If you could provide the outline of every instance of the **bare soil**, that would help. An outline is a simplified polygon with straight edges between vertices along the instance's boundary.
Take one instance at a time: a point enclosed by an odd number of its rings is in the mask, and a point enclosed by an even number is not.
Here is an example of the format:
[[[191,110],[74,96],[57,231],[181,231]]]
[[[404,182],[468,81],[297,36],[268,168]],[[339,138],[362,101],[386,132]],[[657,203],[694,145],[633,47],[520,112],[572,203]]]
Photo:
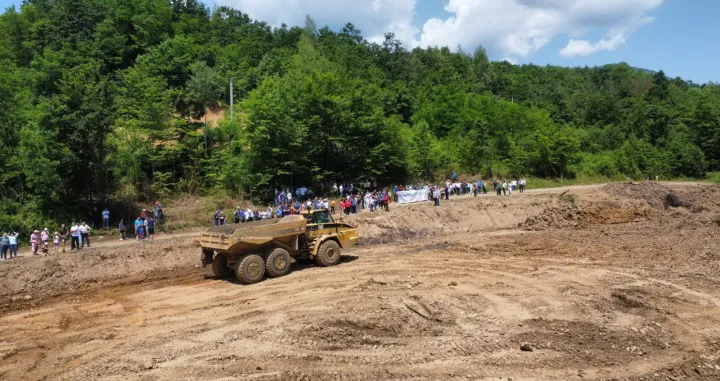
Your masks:
[[[0,264],[0,380],[612,380],[720,380],[720,187],[711,185],[638,183],[539,191],[505,197],[459,197],[434,208],[428,204],[391,207],[391,211],[351,216],[346,221],[357,226],[362,245],[347,251],[337,267],[319,268],[300,261],[289,275],[248,286],[213,278],[209,269],[198,269],[200,251],[194,236],[180,236],[147,244],[109,244],[82,252],[37,258],[22,258]]]

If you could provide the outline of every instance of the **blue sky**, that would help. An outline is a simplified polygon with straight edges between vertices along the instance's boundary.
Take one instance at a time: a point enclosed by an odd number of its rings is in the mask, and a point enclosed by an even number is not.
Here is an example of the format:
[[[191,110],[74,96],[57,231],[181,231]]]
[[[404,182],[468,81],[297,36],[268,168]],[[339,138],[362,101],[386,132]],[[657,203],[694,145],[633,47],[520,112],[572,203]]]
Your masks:
[[[492,60],[506,59],[519,64],[528,63],[570,66],[593,66],[624,61],[636,67],[665,71],[669,76],[679,76],[699,83],[711,81],[720,83],[720,51],[716,48],[720,39],[717,17],[720,13],[720,1],[714,0],[373,0],[210,0],[211,5],[230,5],[273,25],[284,23],[301,25],[306,14],[310,14],[318,25],[328,25],[335,28],[352,21],[370,41],[381,41],[384,32],[393,31],[408,47],[446,45],[454,49],[459,45],[470,53],[480,44],[487,49]],[[21,1],[13,0],[0,0],[0,7],[5,8]]]

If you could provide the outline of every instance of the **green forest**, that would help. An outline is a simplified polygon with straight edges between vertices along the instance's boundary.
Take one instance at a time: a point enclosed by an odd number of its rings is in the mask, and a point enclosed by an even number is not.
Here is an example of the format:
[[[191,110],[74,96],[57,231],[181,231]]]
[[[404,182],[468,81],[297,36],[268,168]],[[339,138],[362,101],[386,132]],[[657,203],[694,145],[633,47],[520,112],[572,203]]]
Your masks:
[[[260,200],[271,198],[275,187],[305,185],[320,193],[336,182],[376,181],[379,185],[442,180],[452,171],[477,177],[522,176],[542,178],[572,178],[594,176],[612,178],[702,178],[720,169],[720,85],[698,84],[620,63],[592,68],[522,65],[491,61],[483,48],[468,53],[458,46],[409,50],[390,33],[382,44],[369,43],[351,23],[339,30],[316,25],[310,16],[303,27],[276,27],[251,19],[239,9],[209,7],[194,0],[26,0],[20,8],[8,8],[0,18],[0,229],[29,227],[86,214],[93,207],[168,198],[181,193],[204,194],[215,190]],[[215,126],[205,124],[206,109],[226,108],[224,119]],[[232,80],[234,107],[229,110]]]

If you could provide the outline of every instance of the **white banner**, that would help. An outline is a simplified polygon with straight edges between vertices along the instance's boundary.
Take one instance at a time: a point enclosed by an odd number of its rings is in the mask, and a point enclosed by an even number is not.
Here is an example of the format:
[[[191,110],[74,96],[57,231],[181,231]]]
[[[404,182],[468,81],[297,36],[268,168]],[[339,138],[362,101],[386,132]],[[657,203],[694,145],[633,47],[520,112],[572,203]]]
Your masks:
[[[427,201],[429,192],[427,189],[420,189],[422,190],[401,191],[397,192],[398,198],[398,203],[402,204],[409,203]]]

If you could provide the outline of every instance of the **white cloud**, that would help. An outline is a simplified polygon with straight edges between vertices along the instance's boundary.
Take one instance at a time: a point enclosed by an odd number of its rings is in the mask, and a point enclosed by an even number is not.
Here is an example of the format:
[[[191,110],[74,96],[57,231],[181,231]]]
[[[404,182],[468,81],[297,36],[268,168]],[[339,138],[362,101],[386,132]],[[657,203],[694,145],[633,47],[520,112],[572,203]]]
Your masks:
[[[439,0],[216,0],[220,4],[231,6],[249,14],[252,18],[265,21],[274,26],[284,23],[303,26],[306,14],[314,18],[318,26],[329,25],[337,30],[347,22],[353,23],[370,42],[383,42],[385,32],[392,32],[409,47],[448,46],[454,49],[459,45],[470,52],[480,45],[484,46],[492,57],[502,57],[513,62],[526,58],[549,44],[553,39],[567,36],[569,42],[559,53],[566,57],[591,54],[615,49],[622,45],[637,28],[652,21],[649,13],[661,6],[664,0],[445,0],[445,9],[451,16],[444,18],[433,18],[426,21],[420,31],[414,24],[415,9],[426,2]],[[583,37],[590,33],[599,31],[606,36],[596,42]]]
[[[560,54],[565,57],[582,56],[590,55],[602,51],[613,51],[626,42],[626,38],[636,29],[641,26],[652,22],[652,17],[642,17],[634,23],[631,23],[623,27],[610,30],[603,39],[596,42],[592,42],[587,40],[571,39],[566,46],[560,50]]]
[[[350,22],[362,31],[364,37],[370,41],[379,43],[384,41],[384,33],[389,32],[395,33],[396,37],[404,42],[409,46],[414,46],[419,29],[412,23],[416,4],[416,0],[268,0],[217,0],[219,4],[231,6],[248,14],[251,18],[265,21],[274,26],[279,26],[283,23],[290,25],[304,25],[306,15],[310,15],[319,27],[326,25],[338,28]]]
[[[449,0],[444,9],[453,15],[445,19],[434,18],[427,21],[423,27],[419,46],[462,46],[466,49],[473,49],[481,44],[494,56],[525,58],[542,48],[556,37],[566,35],[574,37],[560,53],[564,56],[586,55],[601,51],[612,50],[623,44],[634,30],[653,19],[646,14],[662,5],[663,0],[463,0]],[[598,29],[607,31],[606,37],[596,42],[578,39],[587,33]]]

